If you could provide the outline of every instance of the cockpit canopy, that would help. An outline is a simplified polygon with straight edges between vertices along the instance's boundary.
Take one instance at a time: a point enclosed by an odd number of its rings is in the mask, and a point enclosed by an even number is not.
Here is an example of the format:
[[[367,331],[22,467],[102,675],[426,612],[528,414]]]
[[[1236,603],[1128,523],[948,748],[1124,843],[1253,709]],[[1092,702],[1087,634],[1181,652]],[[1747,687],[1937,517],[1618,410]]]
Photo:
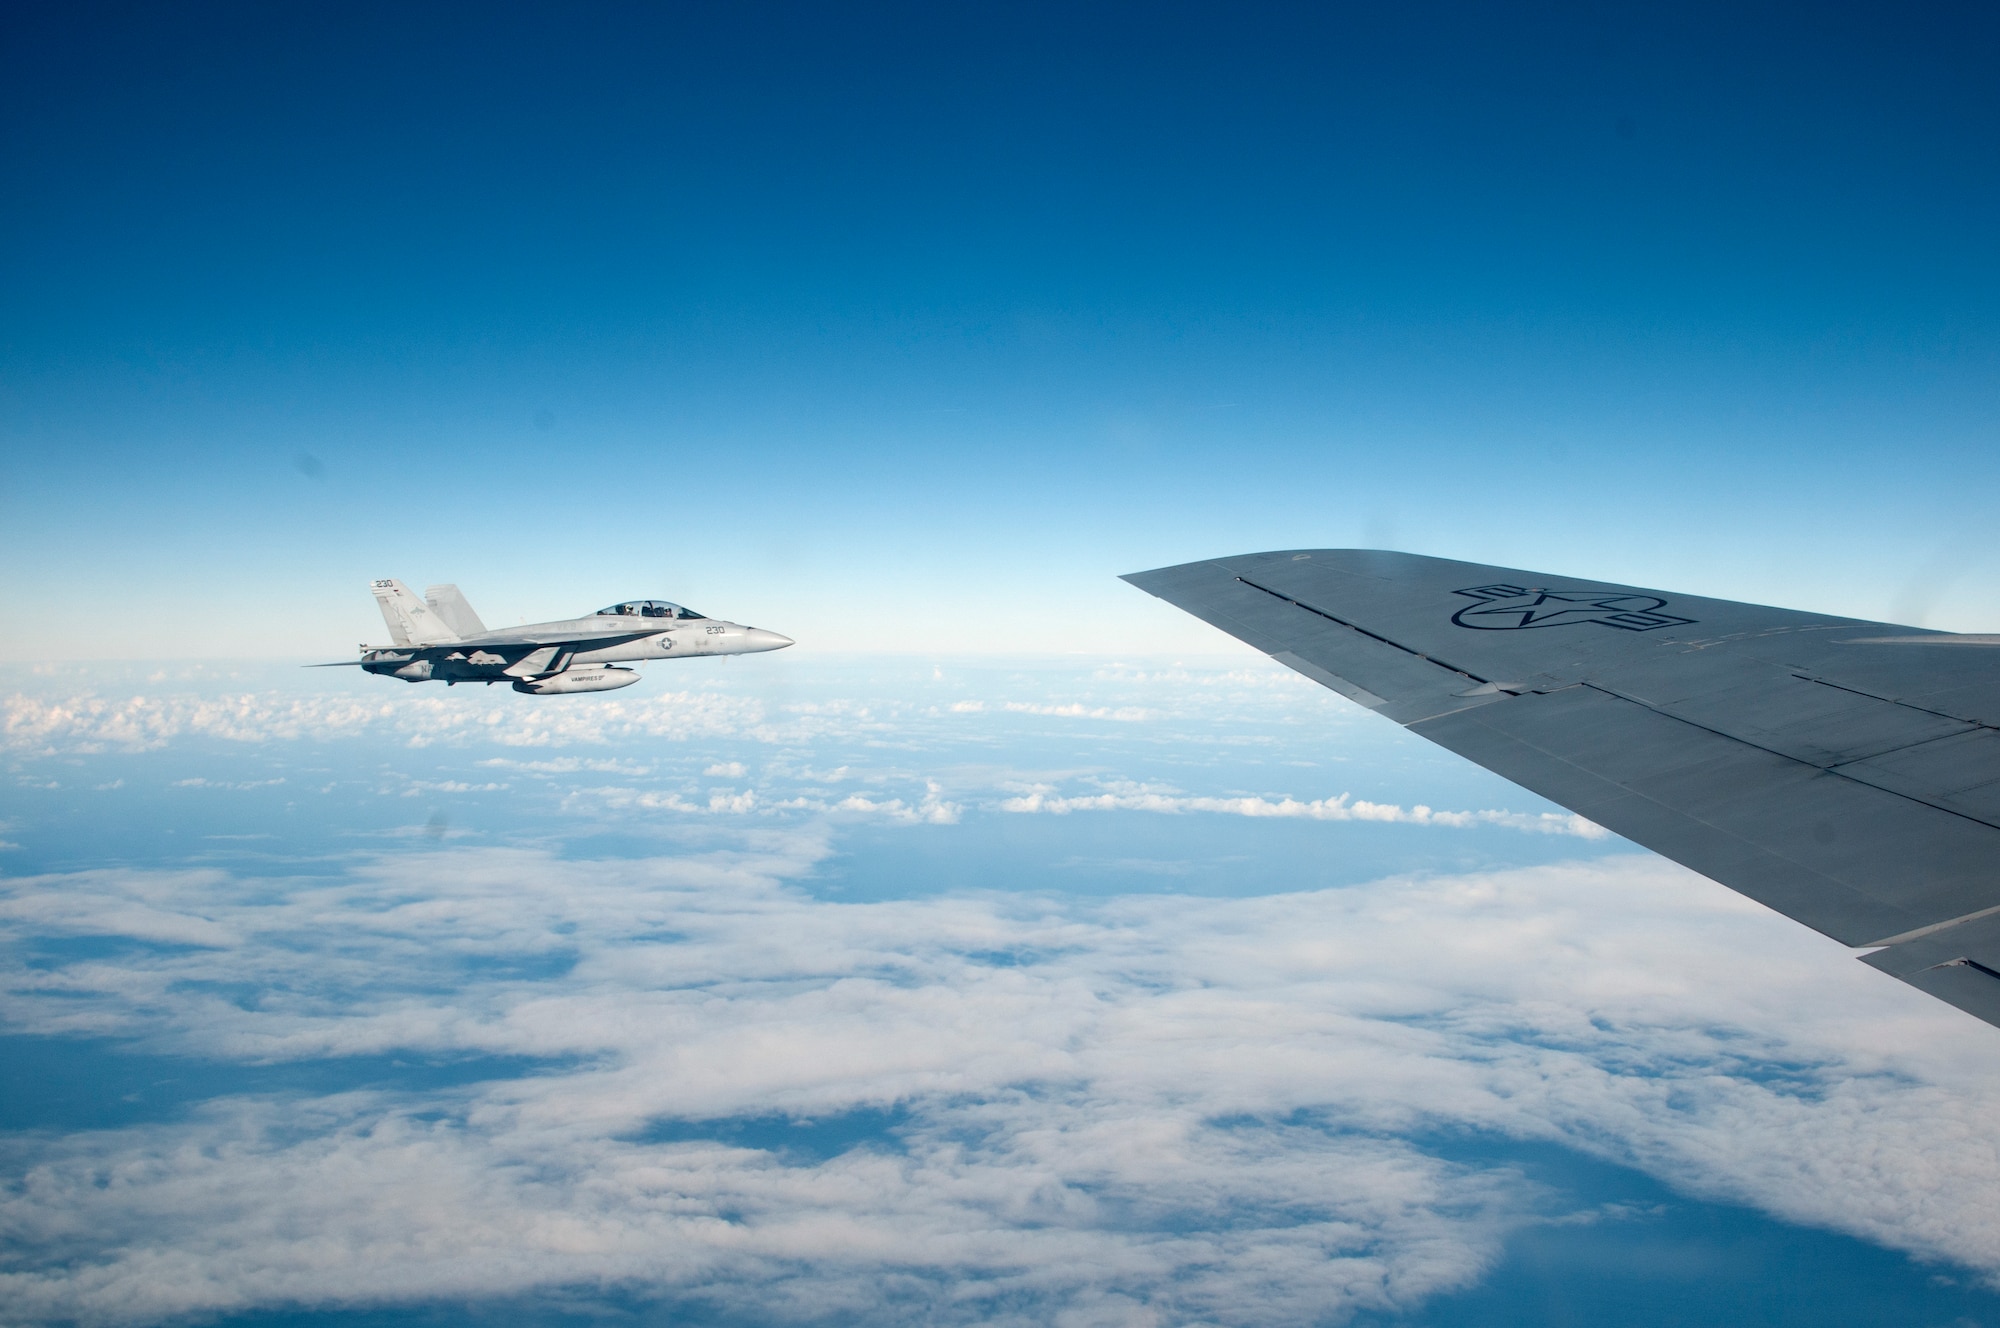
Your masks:
[[[620,603],[598,610],[595,616],[636,617],[659,619],[692,620],[701,619],[705,616],[685,607],[666,601],[645,600]]]

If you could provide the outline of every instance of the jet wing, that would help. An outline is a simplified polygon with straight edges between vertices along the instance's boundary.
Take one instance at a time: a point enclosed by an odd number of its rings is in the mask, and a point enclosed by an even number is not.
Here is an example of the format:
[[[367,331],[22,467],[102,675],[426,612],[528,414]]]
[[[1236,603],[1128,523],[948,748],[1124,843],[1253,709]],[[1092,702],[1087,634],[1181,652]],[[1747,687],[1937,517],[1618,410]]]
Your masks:
[[[552,645],[583,649],[603,648],[658,634],[667,628],[663,626],[621,631],[585,630],[560,625],[491,632],[484,635],[452,641],[389,647],[395,654],[413,659],[446,657],[478,651],[504,653],[529,651]]]
[[[550,645],[569,647],[576,650],[601,648],[655,635],[665,628],[654,626],[643,630],[606,633],[601,631],[585,632],[566,628],[546,630],[528,628],[510,632],[493,632],[459,641],[388,647],[384,653],[398,662],[433,659],[487,652],[518,658]],[[359,666],[380,660],[359,659],[306,666],[317,667]]]
[[[512,632],[503,631],[467,638],[462,641],[417,648],[421,650],[451,650],[533,648],[549,645],[563,645],[581,648],[595,648],[618,644],[653,635],[665,630],[667,626],[653,626],[645,629],[611,632],[597,631],[520,629]]]
[[[2000,651],[1937,646],[1978,640],[1904,627],[1378,550],[1297,550],[1230,557],[1133,574],[1124,578],[1438,744],[1852,947],[1880,947],[1864,961],[1983,1019],[2000,1025]]]

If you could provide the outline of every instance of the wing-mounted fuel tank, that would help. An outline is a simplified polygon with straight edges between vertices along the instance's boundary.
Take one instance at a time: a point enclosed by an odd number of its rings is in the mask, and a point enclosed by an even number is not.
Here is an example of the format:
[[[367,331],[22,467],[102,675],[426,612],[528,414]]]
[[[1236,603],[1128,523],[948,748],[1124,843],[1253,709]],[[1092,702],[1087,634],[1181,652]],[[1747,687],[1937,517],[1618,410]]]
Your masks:
[[[628,686],[640,680],[640,674],[634,670],[614,667],[579,667],[538,679],[514,681],[512,685],[514,691],[535,695],[552,695],[608,691]]]
[[[436,676],[433,662],[430,658],[411,659],[408,652],[371,651],[366,654],[360,663],[367,672],[392,677],[411,683],[427,681]]]

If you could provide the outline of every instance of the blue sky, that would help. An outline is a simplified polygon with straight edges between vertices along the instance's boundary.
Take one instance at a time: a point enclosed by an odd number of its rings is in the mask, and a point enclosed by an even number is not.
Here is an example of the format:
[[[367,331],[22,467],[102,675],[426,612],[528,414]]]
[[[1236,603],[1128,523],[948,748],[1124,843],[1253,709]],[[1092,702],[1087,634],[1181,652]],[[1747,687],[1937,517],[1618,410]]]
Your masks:
[[[1362,544],[1945,627],[2000,626],[1990,514],[2000,402],[2000,17],[1969,6],[300,6],[51,7],[8,14],[0,62],[0,1066],[0,1309],[8,1324],[359,1328],[425,1323],[1229,1325],[2000,1323],[2000,1033],[1857,963],[1849,951],[1405,733],[1114,579],[1119,572],[1250,549]],[[366,580],[455,581],[495,626],[656,595],[797,637],[782,654],[659,665],[630,690],[549,700],[298,668],[383,635]]]
[[[1995,20],[1977,7],[1443,7],[1375,11],[1323,6],[590,7],[69,8],[13,17],[5,64],[4,347],[6,650],[14,656],[338,655],[374,627],[365,579],[457,580],[492,619],[538,618],[644,592],[785,630],[813,648],[868,648],[887,619],[919,650],[1190,649],[1213,638],[1111,581],[1117,571],[1250,548],[1366,543],[1861,614],[1991,626],[1983,493],[1995,478]]]

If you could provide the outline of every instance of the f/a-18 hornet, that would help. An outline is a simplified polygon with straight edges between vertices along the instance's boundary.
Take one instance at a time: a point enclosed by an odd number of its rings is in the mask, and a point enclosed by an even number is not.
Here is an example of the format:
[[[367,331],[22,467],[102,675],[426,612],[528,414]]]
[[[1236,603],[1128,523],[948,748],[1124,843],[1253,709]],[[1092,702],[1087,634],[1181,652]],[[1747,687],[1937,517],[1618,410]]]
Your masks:
[[[536,695],[568,694],[614,690],[639,681],[640,673],[615,664],[691,656],[738,655],[779,649],[793,644],[791,637],[706,616],[663,600],[637,600],[616,604],[581,617],[489,632],[455,585],[430,586],[421,600],[399,580],[385,579],[370,583],[394,644],[390,647],[361,646],[362,658],[344,662],[373,673],[409,681],[510,683],[515,691]]]

